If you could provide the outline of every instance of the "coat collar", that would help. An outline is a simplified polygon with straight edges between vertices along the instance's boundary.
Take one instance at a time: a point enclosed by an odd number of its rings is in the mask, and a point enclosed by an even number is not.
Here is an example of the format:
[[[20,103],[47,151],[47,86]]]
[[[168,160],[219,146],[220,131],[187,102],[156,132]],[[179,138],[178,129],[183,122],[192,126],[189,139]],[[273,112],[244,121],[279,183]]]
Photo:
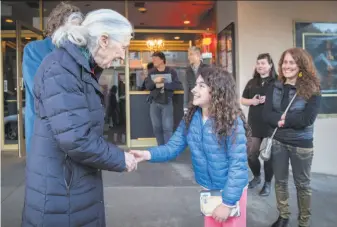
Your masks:
[[[52,44],[52,39],[50,37],[46,37],[44,40],[47,48],[51,53],[53,51],[55,47],[53,43]]]
[[[84,68],[88,73],[94,74],[94,75],[96,78],[98,80],[103,70],[99,67],[92,61],[91,61],[89,56],[85,56],[81,50],[80,48],[68,41],[67,40],[63,46],[63,47],[75,60],[78,64]]]
[[[82,52],[80,48],[68,41],[67,40],[63,46],[62,46],[75,61],[81,66],[82,70],[82,78],[85,82],[89,83],[94,86],[94,87],[98,92],[102,94],[102,91],[98,83],[98,80],[103,70],[97,66],[96,67],[92,69],[90,65],[90,61]]]

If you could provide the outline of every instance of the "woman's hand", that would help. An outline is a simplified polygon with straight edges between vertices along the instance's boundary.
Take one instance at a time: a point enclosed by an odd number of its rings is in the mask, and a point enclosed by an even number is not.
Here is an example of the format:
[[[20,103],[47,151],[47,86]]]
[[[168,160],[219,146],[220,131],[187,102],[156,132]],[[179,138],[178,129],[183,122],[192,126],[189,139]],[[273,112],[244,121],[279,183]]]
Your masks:
[[[278,127],[283,127],[285,122],[284,120],[280,120],[279,122],[278,120]]]
[[[125,160],[127,171],[130,172],[137,169],[137,161],[133,154],[132,154],[125,152]]]
[[[134,155],[135,159],[136,159],[137,163],[150,160],[151,158],[151,153],[149,151],[145,150],[130,150],[129,152]]]
[[[260,100],[259,98],[260,104],[261,104],[265,103],[266,97],[267,96],[260,96]]]
[[[231,210],[231,208],[223,204],[220,204],[213,212],[212,217],[218,222],[223,222],[227,220],[230,214]]]
[[[258,95],[255,95],[251,100],[251,105],[256,106],[260,104],[260,100]]]

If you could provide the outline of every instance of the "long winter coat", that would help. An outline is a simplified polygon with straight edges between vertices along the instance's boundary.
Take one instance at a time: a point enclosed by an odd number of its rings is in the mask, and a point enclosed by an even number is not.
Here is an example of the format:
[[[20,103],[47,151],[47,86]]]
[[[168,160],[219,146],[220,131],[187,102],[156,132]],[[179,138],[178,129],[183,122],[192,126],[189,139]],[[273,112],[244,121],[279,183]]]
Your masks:
[[[80,49],[68,42],[61,48],[57,48],[44,59],[35,77],[34,96],[36,118],[35,119],[31,148],[31,152],[28,157],[26,171],[26,186],[22,226],[57,227],[100,227],[105,226],[105,219],[102,178],[101,170],[122,171],[126,169],[124,151],[104,140],[103,136],[104,116],[104,108],[102,104],[103,96],[96,78],[92,75],[88,60]]]

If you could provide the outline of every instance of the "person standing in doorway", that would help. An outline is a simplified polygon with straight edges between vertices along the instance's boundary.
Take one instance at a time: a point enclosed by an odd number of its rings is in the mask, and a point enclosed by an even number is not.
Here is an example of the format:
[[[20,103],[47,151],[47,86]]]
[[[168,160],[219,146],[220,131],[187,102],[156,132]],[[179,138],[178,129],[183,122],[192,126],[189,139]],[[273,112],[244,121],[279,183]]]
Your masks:
[[[191,91],[195,86],[196,80],[200,73],[201,69],[208,66],[207,64],[204,64],[201,58],[201,49],[195,46],[193,46],[189,48],[188,53],[188,59],[190,63],[190,65],[186,70],[186,72],[183,83],[184,89],[184,113],[187,113],[189,102],[190,104],[193,99],[193,95]]]
[[[279,75],[278,79],[268,91],[266,97],[266,101],[263,112],[263,116],[266,122],[272,127],[278,129],[275,135],[271,149],[271,157],[275,178],[275,189],[277,204],[279,215],[278,219],[271,227],[284,227],[288,226],[290,214],[289,207],[288,179],[289,175],[289,159],[291,164],[294,181],[297,192],[297,200],[299,213],[298,218],[298,227],[309,227],[310,225],[312,191],[310,186],[311,174],[311,168],[313,157],[313,139],[314,123],[318,114],[321,100],[320,82],[317,76],[317,72],[310,54],[305,50],[301,48],[291,48],[282,53],[279,63]],[[293,97],[294,99],[290,107],[285,115],[284,113]]]
[[[264,122],[262,117],[262,113],[265,101],[265,95],[268,87],[273,84],[276,78],[276,73],[273,61],[269,53],[263,53],[258,56],[257,59],[253,77],[247,84],[243,92],[241,100],[241,104],[249,107],[248,122],[252,131],[252,137],[248,139],[248,162],[254,177],[249,183],[249,188],[255,188],[261,182],[260,173],[261,166],[259,158],[261,144],[263,139],[269,136],[270,130],[269,125]],[[273,172],[271,160],[264,162],[264,178],[265,182],[259,194],[261,196],[268,196],[270,193],[271,181],[273,176]]]
[[[166,58],[164,53],[160,52],[154,52],[152,56],[152,60],[154,68],[149,71],[148,76],[145,80],[145,85],[148,91],[150,89],[150,95],[149,99],[150,105],[150,115],[152,123],[154,135],[155,135],[158,145],[162,145],[168,142],[172,135],[173,131],[173,104],[172,102],[173,92],[181,87],[181,84],[178,78],[177,73],[173,68],[166,66]]]
[[[73,18],[73,21],[67,21],[70,15],[75,12],[80,12],[80,9],[77,7],[67,3],[61,2],[52,11],[49,16],[47,20],[46,29],[46,37],[44,40],[40,40],[31,42],[25,46],[23,53],[23,57],[22,68],[23,78],[25,86],[25,97],[26,101],[25,110],[25,130],[26,152],[29,153],[30,149],[30,144],[33,131],[35,114],[34,107],[33,86],[34,88],[34,77],[43,59],[54,49],[54,45],[52,43],[51,37],[56,30],[61,26],[67,23],[79,23],[79,18]]]

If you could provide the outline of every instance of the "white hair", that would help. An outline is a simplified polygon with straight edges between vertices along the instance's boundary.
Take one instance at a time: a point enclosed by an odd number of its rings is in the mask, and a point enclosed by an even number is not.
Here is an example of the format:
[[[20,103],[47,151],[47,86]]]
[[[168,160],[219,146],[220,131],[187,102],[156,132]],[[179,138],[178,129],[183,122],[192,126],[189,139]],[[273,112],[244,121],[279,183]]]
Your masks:
[[[78,13],[72,13],[69,17],[67,23],[56,30],[52,37],[53,44],[58,47],[62,46],[67,40],[74,44],[78,46],[86,46],[91,53],[93,53],[97,47],[99,38],[103,35],[109,36],[108,38],[116,41],[124,45],[128,45],[133,34],[133,28],[130,22],[123,16],[117,12],[109,9],[99,9],[91,12],[87,14],[84,20],[81,16],[80,18]]]
[[[201,51],[199,47],[194,46],[190,46],[192,47],[189,47],[188,51],[197,53],[197,54],[201,55]]]

